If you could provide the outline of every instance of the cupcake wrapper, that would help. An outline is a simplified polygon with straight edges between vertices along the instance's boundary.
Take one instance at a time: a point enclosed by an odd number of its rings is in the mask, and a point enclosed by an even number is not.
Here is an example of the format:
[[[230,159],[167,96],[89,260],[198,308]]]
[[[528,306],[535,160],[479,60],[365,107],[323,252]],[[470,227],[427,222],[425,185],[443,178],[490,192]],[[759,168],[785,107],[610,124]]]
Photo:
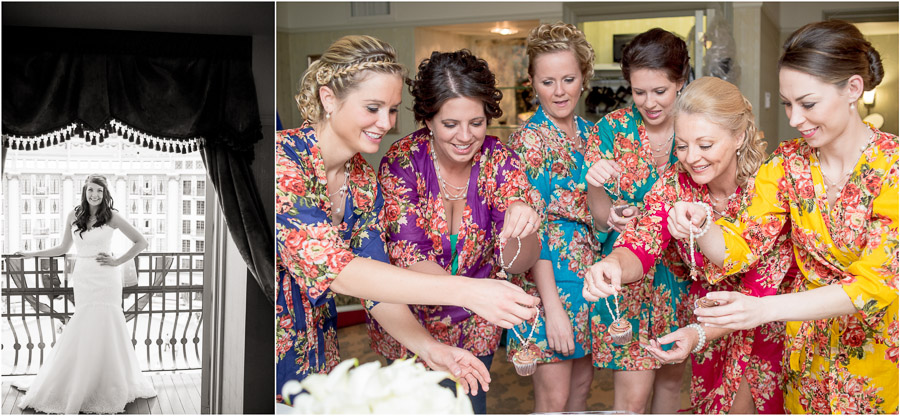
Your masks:
[[[513,362],[516,372],[521,376],[530,376],[534,374],[536,370],[537,363],[533,361],[534,362],[528,363],[520,363],[514,359]]]
[[[613,342],[619,345],[626,345],[632,341],[632,335],[631,331],[630,331],[619,334],[610,334]]]

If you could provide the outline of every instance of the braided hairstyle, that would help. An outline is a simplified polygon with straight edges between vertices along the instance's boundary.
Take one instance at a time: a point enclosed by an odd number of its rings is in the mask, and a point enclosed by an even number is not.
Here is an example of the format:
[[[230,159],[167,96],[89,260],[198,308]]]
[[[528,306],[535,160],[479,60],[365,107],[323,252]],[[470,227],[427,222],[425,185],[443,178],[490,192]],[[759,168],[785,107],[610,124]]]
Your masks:
[[[526,51],[529,59],[528,72],[530,76],[534,77],[534,62],[537,57],[545,53],[561,51],[572,51],[575,56],[582,74],[582,88],[590,89],[590,81],[593,75],[593,66],[595,55],[592,47],[585,37],[583,32],[573,25],[561,22],[551,24],[542,24],[531,30],[526,42]]]
[[[736,138],[744,133],[744,140],[738,150],[739,154],[737,158],[737,183],[742,186],[746,183],[748,179],[754,176],[766,157],[766,143],[760,135],[756,125],[751,103],[746,99],[735,85],[715,77],[702,77],[690,83],[676,101],[673,112],[676,123],[679,116],[683,114],[701,115],[707,120],[727,130]],[[683,166],[679,163],[679,169],[683,171]]]
[[[404,80],[407,75],[406,68],[397,62],[397,54],[393,47],[385,42],[371,36],[363,35],[349,35],[339,39],[329,46],[319,59],[310,65],[301,78],[299,92],[295,97],[302,119],[314,122],[320,121],[325,114],[319,95],[319,87],[328,86],[338,99],[342,99],[362,81],[368,72],[373,72],[398,75]]]
[[[830,20],[807,24],[796,31],[789,37],[783,46],[783,53],[779,60],[778,68],[788,68],[812,75],[825,82],[830,83],[842,88],[851,76],[860,75],[864,82],[864,90],[868,91],[876,87],[883,80],[884,72],[880,54],[853,24],[840,20]]]

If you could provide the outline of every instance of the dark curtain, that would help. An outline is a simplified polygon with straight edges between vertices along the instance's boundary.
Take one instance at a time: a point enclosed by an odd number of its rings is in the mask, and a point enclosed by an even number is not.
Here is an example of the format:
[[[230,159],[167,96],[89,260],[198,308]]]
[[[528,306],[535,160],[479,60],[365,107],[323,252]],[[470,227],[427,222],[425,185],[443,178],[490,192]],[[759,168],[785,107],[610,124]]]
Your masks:
[[[131,141],[159,151],[193,151],[200,147],[210,178],[234,241],[263,292],[274,302],[274,241],[250,167],[253,157],[253,144],[263,139],[252,69],[252,38],[243,36],[204,35],[122,31],[3,26],[3,70],[2,129],[5,156],[7,147],[23,150],[35,150],[79,137],[92,142],[101,141],[114,131]]]

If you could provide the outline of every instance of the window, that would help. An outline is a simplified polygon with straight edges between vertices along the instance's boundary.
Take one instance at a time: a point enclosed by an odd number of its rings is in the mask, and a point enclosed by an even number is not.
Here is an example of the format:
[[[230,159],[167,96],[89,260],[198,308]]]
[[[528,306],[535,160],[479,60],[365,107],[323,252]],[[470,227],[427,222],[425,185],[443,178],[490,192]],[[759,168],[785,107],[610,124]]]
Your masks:
[[[41,198],[36,200],[36,213],[39,214],[44,214],[45,212],[45,199]]]
[[[190,267],[190,259],[186,258],[182,258],[184,259],[181,259],[181,269],[189,269]]]
[[[166,212],[165,207],[165,200],[160,200],[158,203],[158,208],[157,213],[162,214],[163,214]]]
[[[152,185],[151,178],[143,178],[143,194],[146,195],[152,195],[152,191],[153,191]]]
[[[175,161],[175,169],[178,170],[182,169],[184,168],[183,163],[183,161]]]
[[[30,195],[32,192],[32,183],[31,179],[27,177],[23,177],[21,181],[21,193],[25,195]]]
[[[149,199],[145,199],[144,202],[144,213],[147,214],[151,214],[152,212],[151,200]]]
[[[183,220],[182,223],[182,233],[185,234],[190,234],[191,230],[190,224],[191,226],[190,220]]]
[[[23,200],[22,213],[25,214],[29,214],[30,212],[30,205],[31,205],[29,200]]]
[[[183,195],[191,195],[191,191],[192,189],[190,180],[186,180],[184,181],[183,182]]]
[[[151,220],[147,219],[145,220],[144,221],[144,229],[148,231],[149,231],[152,229],[151,224]]]
[[[31,249],[31,244],[30,240],[25,240],[24,243],[24,251],[30,251]]]
[[[60,193],[60,182],[59,178],[52,178],[50,181],[50,193],[53,195],[59,195]]]
[[[204,233],[205,229],[205,223],[203,220],[200,220],[196,221],[196,233],[201,235]]]
[[[191,201],[187,200],[186,201],[182,201],[183,208],[182,211],[183,215],[190,215],[191,208]]]
[[[165,220],[159,219],[157,221],[157,233],[161,233],[159,234],[165,233],[166,229],[166,225]]]
[[[199,215],[205,215],[205,201],[196,201],[196,207],[197,205],[196,214]]]
[[[156,251],[166,251],[166,248],[165,239],[161,238],[158,238],[157,241]]]
[[[52,199],[50,203],[50,213],[57,214],[59,213],[59,201],[55,199]]]
[[[186,161],[185,164],[185,168],[188,169],[192,169],[193,167],[193,161]]]
[[[203,259],[195,259],[195,268],[198,269],[202,269],[203,267]]]
[[[41,175],[39,175],[38,177],[37,175],[35,195],[36,194],[41,195],[46,195],[48,192],[46,185],[46,181],[45,176]]]
[[[190,240],[182,240],[182,252],[190,252],[191,245],[190,244]]]
[[[37,249],[39,250],[43,250],[45,246],[45,239],[38,239],[37,242]]]
[[[31,234],[31,220],[29,219],[23,219],[20,224],[21,228],[21,232],[24,234]]]
[[[60,231],[60,220],[56,218],[55,218],[51,220],[51,228],[50,232],[54,234],[58,234]],[[55,241],[53,245],[56,245]]]
[[[195,241],[195,251],[198,252],[203,252],[204,250],[204,241],[203,241],[197,240],[199,241]]]
[[[130,206],[130,214],[137,214],[138,210],[137,203],[135,200],[132,200]]]
[[[164,195],[166,194],[165,189],[165,181],[163,178],[159,178],[157,182],[157,195]]]
[[[139,194],[140,188],[139,190],[138,180],[134,178],[130,179],[129,180],[129,185],[130,193],[131,195],[135,195]]]
[[[205,194],[205,181],[201,180],[197,180],[197,191],[196,195],[199,196],[204,196]]]

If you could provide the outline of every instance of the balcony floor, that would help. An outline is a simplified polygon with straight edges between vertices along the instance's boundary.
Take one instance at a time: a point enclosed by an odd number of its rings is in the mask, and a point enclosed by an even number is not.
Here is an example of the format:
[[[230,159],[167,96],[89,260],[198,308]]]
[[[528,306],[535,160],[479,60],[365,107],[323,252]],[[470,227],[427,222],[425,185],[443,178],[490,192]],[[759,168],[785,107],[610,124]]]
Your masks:
[[[127,405],[124,413],[131,414],[200,414],[200,396],[201,374],[200,370],[189,370],[185,371],[171,371],[145,372],[152,382],[159,396],[148,399],[139,399]],[[15,376],[4,376],[2,383],[2,414],[36,414],[34,410],[29,408],[24,410],[19,409],[16,405],[25,393],[11,386],[19,378]]]

